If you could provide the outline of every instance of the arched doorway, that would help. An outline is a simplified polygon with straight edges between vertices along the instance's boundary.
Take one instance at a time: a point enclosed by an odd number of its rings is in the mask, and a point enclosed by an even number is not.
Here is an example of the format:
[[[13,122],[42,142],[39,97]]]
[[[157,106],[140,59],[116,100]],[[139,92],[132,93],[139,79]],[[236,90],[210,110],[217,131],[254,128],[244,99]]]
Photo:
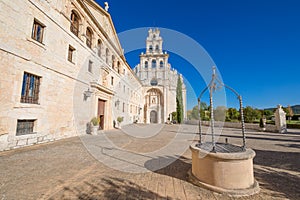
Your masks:
[[[153,110],[150,112],[150,123],[157,123],[157,112]]]

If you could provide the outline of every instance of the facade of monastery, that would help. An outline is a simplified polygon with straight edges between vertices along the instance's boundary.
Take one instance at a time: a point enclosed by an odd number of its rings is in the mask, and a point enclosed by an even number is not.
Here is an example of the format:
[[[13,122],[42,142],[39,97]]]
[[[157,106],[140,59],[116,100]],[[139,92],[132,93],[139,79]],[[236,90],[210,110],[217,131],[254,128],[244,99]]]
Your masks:
[[[176,85],[179,74],[171,68],[168,62],[168,54],[162,51],[162,41],[158,30],[150,30],[146,43],[147,49],[146,53],[140,56],[141,62],[133,71],[127,63],[110,15],[107,10],[98,5],[94,0],[1,0],[0,5],[0,67],[1,71],[0,86],[0,150],[6,150],[29,145],[48,142],[64,138],[87,134],[87,125],[94,116],[100,119],[99,128],[103,130],[113,129],[118,117],[123,118],[122,126],[133,123],[164,123],[168,120],[170,113],[176,111]],[[186,91],[183,83],[183,90],[184,104],[186,104]],[[144,67],[147,60],[149,67]]]

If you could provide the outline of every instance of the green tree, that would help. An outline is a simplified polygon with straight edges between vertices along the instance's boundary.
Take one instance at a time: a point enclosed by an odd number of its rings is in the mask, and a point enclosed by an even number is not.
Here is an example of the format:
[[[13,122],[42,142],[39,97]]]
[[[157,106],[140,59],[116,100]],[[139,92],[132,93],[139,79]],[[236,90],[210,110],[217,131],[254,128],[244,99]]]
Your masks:
[[[251,123],[255,121],[255,120],[260,118],[261,117],[261,113],[260,111],[249,106],[248,105],[245,109],[244,107],[244,118],[245,122],[247,122]]]
[[[270,110],[264,110],[264,114],[266,118],[267,119],[271,119],[271,117],[275,114]]]
[[[182,123],[183,121],[183,106],[182,89],[182,83],[181,78],[182,77],[178,76],[177,84],[176,95],[176,107],[177,117],[177,121],[178,123]]]
[[[192,119],[194,119],[198,120],[199,119],[199,115],[198,112],[199,114],[198,107],[198,106],[194,106],[191,113]]]
[[[227,117],[230,121],[233,120],[238,120],[240,116],[240,115],[239,111],[235,108],[228,108],[227,112],[226,115],[227,113]]]
[[[204,120],[208,120],[205,118],[207,118],[205,114],[206,111],[207,113],[208,108],[207,104],[205,102],[201,102],[200,110],[201,112],[201,119]],[[191,119],[195,119],[198,120],[199,118],[199,113],[198,104],[196,107],[195,105],[191,111],[190,116]]]
[[[227,108],[224,106],[217,106],[217,107],[214,111],[214,119],[217,121],[225,121],[226,112]]]

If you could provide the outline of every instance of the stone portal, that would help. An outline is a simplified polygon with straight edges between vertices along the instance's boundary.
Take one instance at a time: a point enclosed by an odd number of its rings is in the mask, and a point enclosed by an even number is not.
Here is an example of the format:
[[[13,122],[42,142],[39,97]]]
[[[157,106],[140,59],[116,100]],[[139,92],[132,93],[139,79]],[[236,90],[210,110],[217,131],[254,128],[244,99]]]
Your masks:
[[[157,112],[155,111],[151,111],[150,114],[150,123],[157,123]]]
[[[100,99],[98,99],[98,116],[100,119],[99,128],[100,130],[104,130],[104,119],[105,119],[104,115],[105,111],[105,101]]]

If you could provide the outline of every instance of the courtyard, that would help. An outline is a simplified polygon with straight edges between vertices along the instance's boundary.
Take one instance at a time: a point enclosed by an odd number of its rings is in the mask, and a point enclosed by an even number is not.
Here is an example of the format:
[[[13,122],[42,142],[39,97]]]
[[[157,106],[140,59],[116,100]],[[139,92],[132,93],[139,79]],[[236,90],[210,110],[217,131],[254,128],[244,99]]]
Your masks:
[[[198,140],[197,131],[197,126],[189,125],[130,125],[124,128],[125,132],[117,129],[103,132],[96,136],[88,135],[66,139],[50,143],[17,149],[0,153],[0,199],[91,199],[232,199],[238,198],[216,193],[195,186],[187,181],[186,175],[191,166],[191,155],[188,145]],[[255,177],[260,185],[260,193],[247,197],[239,197],[239,199],[300,199],[300,150],[300,130],[291,129],[288,134],[280,134],[247,130],[247,146],[255,150],[254,169]],[[230,143],[241,144],[240,129],[225,128],[219,138],[219,142],[224,142],[226,137]],[[166,147],[168,145],[167,151],[160,151]],[[153,129],[153,135],[148,131]],[[209,140],[210,135],[205,135]]]

